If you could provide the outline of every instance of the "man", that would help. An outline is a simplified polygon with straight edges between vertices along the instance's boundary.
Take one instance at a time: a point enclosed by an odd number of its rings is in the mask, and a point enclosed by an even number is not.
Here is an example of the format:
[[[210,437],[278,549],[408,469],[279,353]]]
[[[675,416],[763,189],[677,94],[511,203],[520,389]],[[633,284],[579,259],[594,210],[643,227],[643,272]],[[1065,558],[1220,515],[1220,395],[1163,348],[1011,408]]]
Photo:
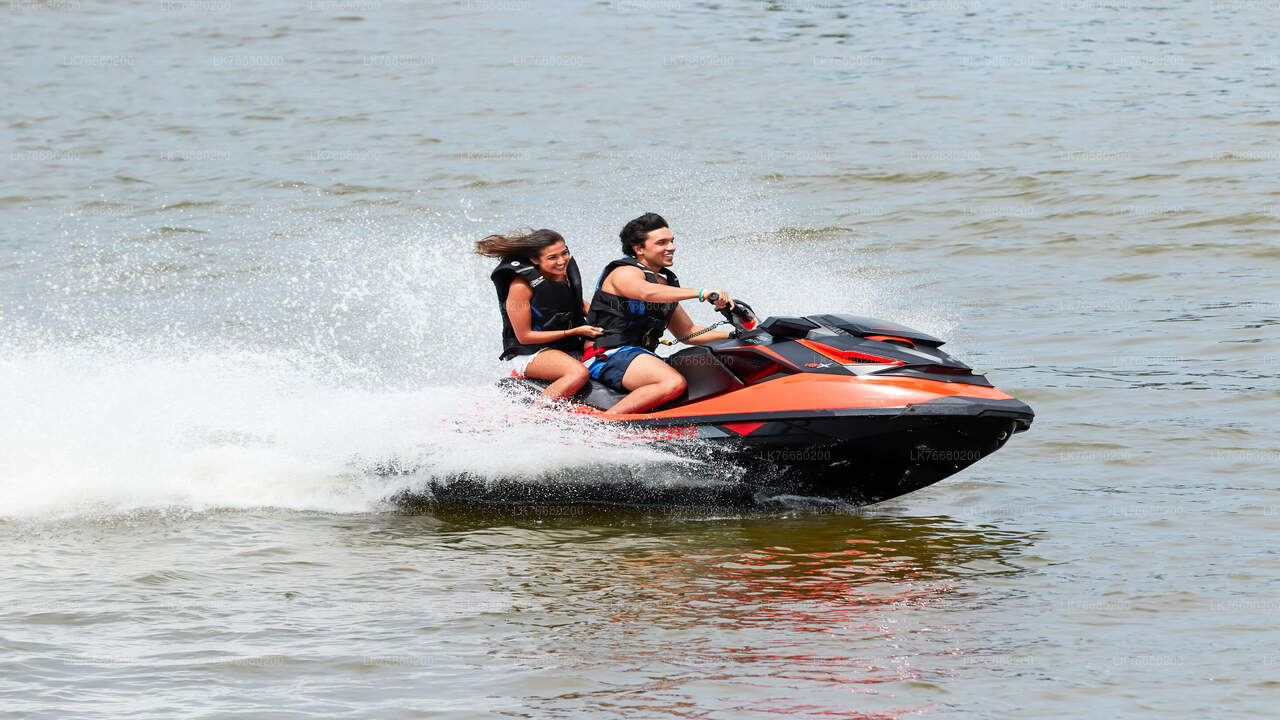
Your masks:
[[[718,309],[731,305],[730,295],[724,290],[682,289],[671,269],[675,249],[674,236],[665,220],[655,213],[647,213],[627,223],[619,234],[624,257],[609,263],[603,271],[590,304],[587,322],[604,330],[583,359],[592,378],[629,394],[606,412],[613,415],[643,412],[681,394],[685,388],[685,378],[653,353],[664,331],[668,329],[679,339],[704,329],[694,324],[678,302],[689,299],[713,302]],[[691,344],[702,344],[730,337],[728,332],[707,332],[685,341]]]

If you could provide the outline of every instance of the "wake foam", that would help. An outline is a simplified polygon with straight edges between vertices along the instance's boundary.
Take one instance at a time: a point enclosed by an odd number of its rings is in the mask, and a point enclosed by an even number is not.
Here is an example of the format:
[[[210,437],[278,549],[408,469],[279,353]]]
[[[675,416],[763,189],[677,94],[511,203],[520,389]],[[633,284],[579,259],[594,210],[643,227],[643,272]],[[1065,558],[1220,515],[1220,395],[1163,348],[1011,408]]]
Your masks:
[[[172,508],[195,510],[268,506],[332,512],[380,511],[392,501],[469,488],[486,491],[505,485],[518,497],[554,485],[610,485],[645,498],[683,490],[710,493],[735,486],[743,471],[711,451],[675,454],[587,419],[534,416],[497,390],[499,317],[487,278],[492,262],[469,254],[475,239],[521,226],[550,226],[566,235],[588,282],[618,251],[617,228],[644,210],[662,211],[679,237],[676,268],[686,285],[725,288],[766,315],[844,312],[882,316],[941,333],[937,312],[920,317],[899,276],[862,253],[888,245],[843,228],[797,228],[767,186],[708,166],[646,162],[644,154],[600,160],[599,184],[567,195],[562,184],[461,188],[461,212],[436,209],[437,194],[404,193],[395,204],[371,204],[301,189],[291,206],[193,204],[162,197],[129,212],[65,214],[59,227],[39,231],[47,241],[6,251],[0,266],[0,517],[37,517]],[[721,319],[704,305],[685,303],[695,322],[709,324]]]
[[[671,455],[594,420],[534,412],[491,386],[433,386],[411,389],[373,388],[350,382],[341,369],[319,367],[310,359],[286,354],[225,351],[188,354],[151,347],[69,348],[7,353],[0,360],[0,458],[0,516],[19,517],[114,513],[156,508],[192,509],[271,507],[332,512],[361,512],[382,509],[395,497],[429,497],[432,487],[459,477],[537,482],[539,478],[584,474],[605,482],[615,474],[606,468],[686,465],[697,461]]]

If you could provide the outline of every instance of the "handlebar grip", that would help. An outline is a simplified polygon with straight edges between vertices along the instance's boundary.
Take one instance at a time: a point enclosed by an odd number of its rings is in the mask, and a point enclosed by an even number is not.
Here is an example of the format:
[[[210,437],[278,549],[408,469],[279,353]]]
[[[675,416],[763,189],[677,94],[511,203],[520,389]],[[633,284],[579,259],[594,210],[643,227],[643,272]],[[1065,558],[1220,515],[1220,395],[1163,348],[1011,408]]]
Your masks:
[[[713,291],[705,296],[706,301],[714,303],[719,299],[718,293]]]

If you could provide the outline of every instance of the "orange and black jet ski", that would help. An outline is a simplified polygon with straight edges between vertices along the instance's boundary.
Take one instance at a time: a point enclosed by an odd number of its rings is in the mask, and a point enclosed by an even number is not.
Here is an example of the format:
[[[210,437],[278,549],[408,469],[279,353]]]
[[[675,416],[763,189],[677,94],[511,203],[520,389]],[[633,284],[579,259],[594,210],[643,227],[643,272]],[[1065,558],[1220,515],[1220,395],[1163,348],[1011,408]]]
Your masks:
[[[944,340],[898,324],[868,317],[834,314],[768,318],[760,324],[747,304],[736,300],[733,311],[723,311],[734,327],[734,337],[684,349],[664,359],[687,380],[685,393],[641,415],[599,415],[601,422],[616,422],[672,446],[721,445],[761,490],[869,504],[902,495],[947,478],[1002,447],[1013,434],[1029,429],[1035,415],[1028,405],[1008,395],[941,349]],[[609,408],[624,396],[592,380],[572,400],[600,411]],[[546,383],[509,377],[500,382],[538,392]]]

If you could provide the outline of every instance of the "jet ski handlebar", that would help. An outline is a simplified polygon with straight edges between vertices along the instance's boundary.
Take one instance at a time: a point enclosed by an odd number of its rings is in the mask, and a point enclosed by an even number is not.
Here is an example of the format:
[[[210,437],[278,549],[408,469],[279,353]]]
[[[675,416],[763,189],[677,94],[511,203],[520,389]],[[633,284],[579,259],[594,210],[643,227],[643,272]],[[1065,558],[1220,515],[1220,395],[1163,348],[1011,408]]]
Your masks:
[[[757,318],[751,307],[741,300],[734,299],[731,307],[717,309],[733,326],[737,332],[736,336],[756,328]],[[707,300],[713,303],[720,299],[718,292],[712,292],[707,295]]]

